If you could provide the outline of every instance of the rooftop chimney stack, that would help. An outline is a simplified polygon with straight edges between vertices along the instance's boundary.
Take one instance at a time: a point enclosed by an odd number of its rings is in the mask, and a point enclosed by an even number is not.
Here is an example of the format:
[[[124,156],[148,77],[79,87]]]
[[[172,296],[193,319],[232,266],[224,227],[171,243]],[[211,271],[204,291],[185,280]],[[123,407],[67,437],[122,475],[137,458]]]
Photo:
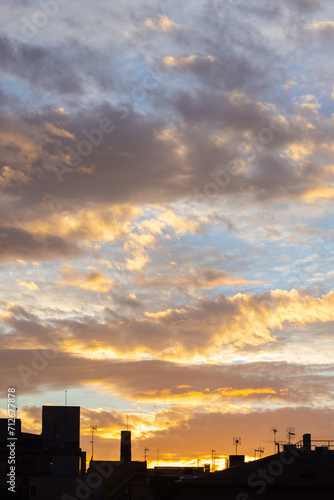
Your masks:
[[[305,450],[306,453],[311,453],[311,434],[304,434],[303,437],[303,446]]]
[[[126,462],[131,462],[131,431],[126,430],[122,431],[121,432],[121,440],[120,457],[121,461]]]

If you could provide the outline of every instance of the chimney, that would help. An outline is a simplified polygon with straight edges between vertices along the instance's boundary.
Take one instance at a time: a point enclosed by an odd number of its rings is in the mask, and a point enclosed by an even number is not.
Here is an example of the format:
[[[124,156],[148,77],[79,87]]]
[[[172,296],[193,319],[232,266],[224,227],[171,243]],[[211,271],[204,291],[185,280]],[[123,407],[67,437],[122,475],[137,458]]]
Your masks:
[[[131,431],[126,430],[122,431],[121,432],[121,439],[120,456],[120,460],[124,462],[131,462]]]
[[[232,467],[243,464],[245,460],[245,456],[243,455],[229,455],[229,467]]]
[[[306,453],[311,453],[311,434],[304,434],[303,437],[303,446]]]

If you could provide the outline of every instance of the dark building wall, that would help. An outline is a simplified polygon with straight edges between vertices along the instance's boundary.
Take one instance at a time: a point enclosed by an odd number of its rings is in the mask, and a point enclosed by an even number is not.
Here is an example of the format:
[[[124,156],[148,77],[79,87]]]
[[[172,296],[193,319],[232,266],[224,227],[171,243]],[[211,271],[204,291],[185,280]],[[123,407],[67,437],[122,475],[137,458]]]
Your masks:
[[[0,421],[0,443],[7,443],[7,438],[9,437],[8,432],[8,418],[1,418]],[[18,440],[19,439],[21,435],[21,419],[15,419],[15,426],[12,425],[12,428],[15,428],[15,436]]]
[[[128,461],[91,461],[87,474],[87,484],[92,491],[91,496],[88,500],[147,500],[147,495],[146,462]],[[93,478],[101,478],[101,481],[97,481],[96,487],[91,486]]]
[[[165,495],[164,500],[254,500],[256,499],[263,500],[330,500],[333,498],[333,487],[328,486],[300,485],[302,486],[282,485],[270,485],[264,492],[259,495],[252,489],[245,485],[203,485],[193,484],[185,486],[181,484],[175,486]]]
[[[80,406],[42,406],[42,436],[44,444],[50,447],[61,448],[79,448],[80,444]]]
[[[7,500],[7,497],[14,500],[64,500],[63,493],[71,494],[73,498],[77,498],[76,493],[77,483],[80,473],[80,458],[82,463],[81,474],[84,478],[86,454],[79,448],[80,424],[80,407],[42,406],[42,435],[21,432],[21,421],[17,418],[15,422],[16,452],[15,463],[16,493],[8,492],[7,478],[8,468],[7,428],[8,424],[8,419],[0,419],[0,500]]]
[[[232,467],[237,466],[244,463],[245,460],[245,456],[243,455],[229,455],[229,467]]]

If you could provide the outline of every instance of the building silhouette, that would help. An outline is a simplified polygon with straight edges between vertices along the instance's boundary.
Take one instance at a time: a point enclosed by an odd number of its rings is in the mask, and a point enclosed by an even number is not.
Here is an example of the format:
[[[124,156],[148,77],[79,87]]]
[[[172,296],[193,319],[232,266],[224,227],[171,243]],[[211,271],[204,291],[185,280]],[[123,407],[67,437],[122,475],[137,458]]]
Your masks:
[[[257,498],[264,500],[328,500],[334,498],[334,441],[312,442],[310,434],[304,434],[303,440],[294,445],[284,445],[283,450],[273,455],[250,462],[238,464],[221,471],[214,472],[207,476],[175,483],[169,492],[165,495],[164,500],[222,500],[249,500]]]
[[[8,456],[8,443],[12,441],[8,437],[8,419],[0,419],[0,500],[14,499],[27,500],[38,500],[43,499],[56,500],[61,499],[61,495],[65,492],[74,494],[77,484],[76,479],[84,475],[86,467],[86,453],[80,449],[80,406],[42,406],[42,431],[41,435],[21,432],[21,419],[15,419],[15,493],[8,490],[7,475],[9,471]]]
[[[264,500],[327,500],[334,498],[334,441],[312,441],[310,434],[305,434],[299,443],[285,445],[281,452],[278,445],[276,454],[246,463],[243,455],[230,455],[229,468],[211,473],[209,463],[203,467],[157,467],[148,470],[146,461],[132,461],[131,431],[121,431],[120,456],[118,461],[91,460],[86,473],[86,453],[80,449],[80,406],[42,406],[42,431],[41,435],[21,432],[21,419],[15,420],[16,482],[15,493],[8,491],[8,458],[9,454],[8,419],[0,419],[0,500],[79,500],[228,500],[250,500],[257,498]]]

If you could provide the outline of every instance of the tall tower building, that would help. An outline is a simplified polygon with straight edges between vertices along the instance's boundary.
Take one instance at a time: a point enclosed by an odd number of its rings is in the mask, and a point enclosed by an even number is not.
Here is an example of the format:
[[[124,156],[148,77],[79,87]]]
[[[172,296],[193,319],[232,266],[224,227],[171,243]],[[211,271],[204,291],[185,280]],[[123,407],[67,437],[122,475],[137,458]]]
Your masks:
[[[121,432],[121,438],[120,453],[120,457],[121,461],[131,462],[131,431],[126,430],[122,431]]]

